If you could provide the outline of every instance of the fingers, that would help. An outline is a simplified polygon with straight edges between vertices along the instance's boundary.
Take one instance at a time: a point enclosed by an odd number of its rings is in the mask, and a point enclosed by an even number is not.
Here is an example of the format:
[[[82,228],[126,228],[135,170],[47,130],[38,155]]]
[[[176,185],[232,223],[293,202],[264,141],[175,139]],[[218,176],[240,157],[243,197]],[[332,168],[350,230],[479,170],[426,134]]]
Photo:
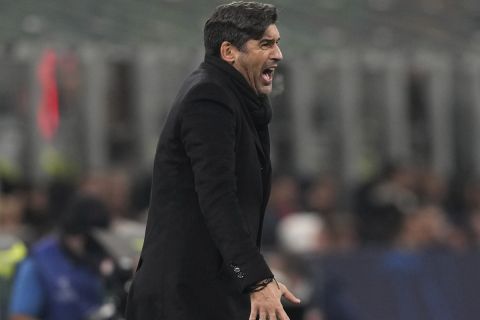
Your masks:
[[[262,320],[267,320],[268,318],[267,319],[267,314],[264,312],[260,312],[259,314],[259,318],[257,319]]]
[[[269,318],[267,316],[267,312],[262,310],[259,311],[257,308],[252,308],[251,313],[249,319],[250,320],[266,320],[271,318]],[[274,316],[273,318],[270,319],[276,319]],[[258,319],[257,317],[258,314]]]
[[[288,300],[293,303],[298,304],[302,301],[301,300],[295,296],[292,292],[290,292],[286,286],[282,285],[282,292],[284,297]]]
[[[280,299],[283,296],[292,303],[300,304],[300,300],[281,283],[274,284],[270,284],[260,292],[254,292],[250,294],[251,304],[251,311],[249,320],[290,320],[282,306]]]
[[[280,320],[290,320],[290,319],[286,313],[282,308],[281,310],[273,311],[269,313],[268,318],[267,317],[263,318],[259,317],[259,320]]]
[[[290,319],[286,313],[282,308],[280,311],[279,309],[276,313],[272,313],[270,314],[268,319],[283,320],[290,320]]]
[[[252,309],[249,319],[250,320],[290,320],[290,319],[283,309],[277,311],[273,310],[269,312],[265,310],[254,310]],[[257,317],[258,314],[258,319]]]
[[[258,311],[257,309],[252,307],[250,315],[249,320],[257,320]]]

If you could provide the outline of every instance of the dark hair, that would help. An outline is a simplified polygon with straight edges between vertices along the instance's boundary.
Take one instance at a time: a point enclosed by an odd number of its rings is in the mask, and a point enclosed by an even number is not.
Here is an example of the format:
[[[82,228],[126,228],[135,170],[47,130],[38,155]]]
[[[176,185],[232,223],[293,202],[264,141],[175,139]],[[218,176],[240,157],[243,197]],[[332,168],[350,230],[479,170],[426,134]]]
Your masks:
[[[89,234],[94,228],[104,229],[108,227],[110,223],[110,216],[106,205],[97,197],[89,195],[77,195],[72,200],[60,222],[61,226],[61,232],[64,234]]]
[[[204,39],[205,51],[207,55],[219,56],[220,47],[223,41],[227,41],[240,50],[246,42],[251,39],[257,40],[261,38],[268,27],[276,22],[277,18],[277,10],[273,5],[254,2],[235,2],[218,6],[212,15],[205,24],[204,31]]]

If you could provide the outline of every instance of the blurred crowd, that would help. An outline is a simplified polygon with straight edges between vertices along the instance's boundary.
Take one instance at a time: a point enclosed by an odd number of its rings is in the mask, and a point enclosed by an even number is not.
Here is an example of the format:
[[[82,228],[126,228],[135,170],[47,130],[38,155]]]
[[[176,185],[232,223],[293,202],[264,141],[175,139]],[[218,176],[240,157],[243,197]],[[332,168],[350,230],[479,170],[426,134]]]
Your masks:
[[[434,251],[460,253],[474,250],[480,241],[480,181],[473,179],[463,184],[457,184],[428,169],[402,163],[388,165],[376,176],[348,190],[333,174],[306,178],[284,173],[274,175],[271,193],[263,228],[263,250],[276,276],[289,284],[305,303],[302,307],[288,306],[292,319],[318,320],[357,319],[342,286],[332,278],[318,275],[323,263],[308,263],[320,257],[347,254],[371,248],[380,248],[397,252],[425,252]],[[0,300],[0,319],[7,319],[8,310],[12,307],[11,296],[20,265],[32,255],[38,243],[51,236],[65,234],[65,217],[79,196],[91,197],[103,204],[109,223],[104,225],[115,239],[126,239],[130,250],[118,249],[119,240],[108,241],[108,236],[93,236],[110,265],[100,258],[95,268],[104,284],[113,283],[110,275],[115,274],[117,282],[109,287],[118,290],[115,300],[116,314],[96,318],[92,315],[89,319],[120,319],[123,296],[128,279],[132,274],[141,245],[148,207],[151,177],[147,174],[132,174],[126,170],[117,169],[92,174],[82,179],[54,179],[45,185],[31,185],[3,177],[1,181],[0,210],[0,278],[2,282]],[[127,275],[111,272],[115,267],[119,268],[123,266]],[[20,242],[24,249],[18,248]]]
[[[0,203],[0,227],[3,232],[17,235],[29,245],[57,228],[59,219],[65,211],[75,194],[87,194],[97,197],[106,205],[113,224],[119,224],[123,221],[143,220],[148,206],[150,182],[149,176],[140,176],[130,177],[129,172],[113,169],[106,172],[94,173],[83,179],[57,178],[40,185],[31,185],[17,180],[3,179],[0,185],[1,194]]]
[[[389,164],[376,176],[348,190],[342,186],[340,181],[332,175],[325,175],[310,179],[304,179],[290,175],[279,175],[274,178],[271,196],[265,223],[264,244],[268,247],[290,250],[322,253],[341,252],[369,246],[410,250],[444,249],[462,252],[476,247],[480,240],[480,181],[473,179],[460,184],[451,181],[427,168],[421,168],[406,164]],[[296,227],[304,231],[297,231]]]
[[[80,180],[62,178],[55,179],[43,185],[31,185],[7,178],[1,179],[0,212],[0,314],[0,319],[22,320],[41,319],[98,319],[122,319],[128,282],[134,271],[143,240],[144,224],[149,197],[150,179],[148,175],[131,177],[123,170],[111,170],[107,172],[93,174]]]
[[[345,187],[337,177],[330,175],[305,178],[281,173],[274,177],[270,201],[264,225],[264,250],[271,253],[270,258],[271,264],[280,276],[308,303],[300,319],[314,320],[335,319],[423,319],[473,319],[471,306],[453,303],[453,296],[464,301],[470,301],[472,293],[465,287],[470,283],[477,283],[476,273],[469,270],[476,265],[477,249],[480,242],[480,182],[474,178],[460,183],[452,181],[428,168],[415,166],[407,163],[392,163],[385,166],[376,176],[353,187]],[[464,273],[460,267],[456,269],[455,265],[468,266],[467,259],[472,260]],[[464,314],[454,313],[453,310],[471,310]],[[440,312],[439,305],[444,305],[444,310]]]

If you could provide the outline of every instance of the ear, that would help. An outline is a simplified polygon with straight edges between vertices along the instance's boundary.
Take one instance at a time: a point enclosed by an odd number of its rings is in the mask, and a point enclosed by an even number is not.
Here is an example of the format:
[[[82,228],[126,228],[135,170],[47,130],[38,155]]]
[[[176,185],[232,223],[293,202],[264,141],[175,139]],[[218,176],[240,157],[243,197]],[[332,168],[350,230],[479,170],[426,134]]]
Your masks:
[[[221,43],[220,52],[220,57],[224,60],[230,64],[234,64],[235,61],[237,56],[238,50],[229,42],[225,41]]]

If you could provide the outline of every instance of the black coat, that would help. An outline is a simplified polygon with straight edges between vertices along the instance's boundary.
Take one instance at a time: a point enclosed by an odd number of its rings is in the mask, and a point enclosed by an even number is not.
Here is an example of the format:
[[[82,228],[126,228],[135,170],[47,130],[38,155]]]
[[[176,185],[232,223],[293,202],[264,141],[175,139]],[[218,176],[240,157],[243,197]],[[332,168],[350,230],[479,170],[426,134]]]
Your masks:
[[[199,68],[187,78],[180,91],[169,114],[158,144],[154,164],[151,201],[144,244],[138,268],[130,291],[127,312],[127,320],[247,320],[250,312],[249,287],[259,281],[273,276],[259,251],[263,217],[270,190],[271,168],[269,154],[268,124],[270,105],[257,96],[240,73],[221,59],[207,56]]]

